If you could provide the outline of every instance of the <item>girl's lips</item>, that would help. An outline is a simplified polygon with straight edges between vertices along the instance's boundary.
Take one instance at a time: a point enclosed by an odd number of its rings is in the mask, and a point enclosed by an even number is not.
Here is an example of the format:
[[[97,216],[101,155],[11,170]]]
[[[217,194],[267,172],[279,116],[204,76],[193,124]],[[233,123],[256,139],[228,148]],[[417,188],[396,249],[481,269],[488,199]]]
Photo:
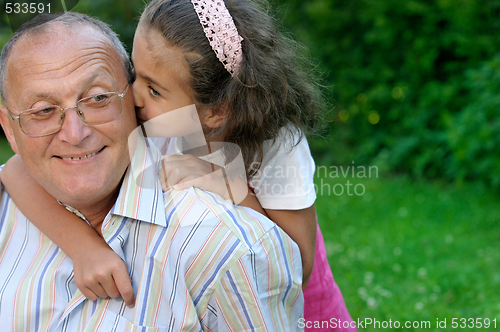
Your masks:
[[[142,119],[138,117],[137,118],[138,125],[141,125],[147,121]]]

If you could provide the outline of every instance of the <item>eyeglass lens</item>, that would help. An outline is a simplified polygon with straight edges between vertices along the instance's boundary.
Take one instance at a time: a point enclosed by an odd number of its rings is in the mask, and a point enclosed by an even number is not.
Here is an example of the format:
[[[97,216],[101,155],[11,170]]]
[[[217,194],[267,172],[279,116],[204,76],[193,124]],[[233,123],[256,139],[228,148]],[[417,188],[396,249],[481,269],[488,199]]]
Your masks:
[[[121,104],[120,97],[117,93],[111,92],[88,97],[77,102],[75,109],[80,117],[86,124],[91,125],[99,124],[111,121],[121,113]],[[51,105],[34,109],[21,113],[19,117],[19,121],[21,128],[27,135],[34,136],[41,136],[51,134],[59,131],[62,126],[64,120],[65,114],[69,109],[64,110],[60,107],[55,105]]]

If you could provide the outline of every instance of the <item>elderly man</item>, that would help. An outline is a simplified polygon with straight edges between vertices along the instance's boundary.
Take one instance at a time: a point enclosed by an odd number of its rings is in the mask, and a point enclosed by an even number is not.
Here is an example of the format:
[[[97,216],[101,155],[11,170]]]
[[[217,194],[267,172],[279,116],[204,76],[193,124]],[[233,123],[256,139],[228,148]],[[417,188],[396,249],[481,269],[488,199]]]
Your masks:
[[[0,319],[2,331],[247,331],[296,331],[302,308],[300,255],[297,246],[269,220],[249,209],[235,207],[215,196],[193,188],[163,194],[159,183],[154,189],[140,188],[131,170],[142,162],[129,159],[127,138],[137,125],[130,85],[133,77],[126,77],[130,67],[126,53],[114,33],[104,24],[80,14],[67,13],[56,18],[39,17],[17,31],[4,49],[0,61],[0,91],[4,105],[0,110],[1,123],[13,150],[21,156],[29,173],[51,195],[86,219],[124,260],[130,272],[136,298],[135,308],[128,308],[121,298],[89,301],[75,287],[71,260],[23,216],[5,190],[1,191],[0,248]],[[51,111],[59,115],[47,118]],[[144,158],[144,152],[135,155]]]

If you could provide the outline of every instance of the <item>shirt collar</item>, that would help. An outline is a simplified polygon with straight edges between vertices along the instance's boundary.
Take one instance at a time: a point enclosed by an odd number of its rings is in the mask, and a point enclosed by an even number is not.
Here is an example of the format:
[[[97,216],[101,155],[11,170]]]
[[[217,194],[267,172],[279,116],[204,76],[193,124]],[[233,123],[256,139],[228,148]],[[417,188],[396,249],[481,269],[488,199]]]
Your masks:
[[[129,137],[129,148],[130,156],[132,156],[130,165],[124,177],[117,200],[110,213],[116,215],[139,220],[166,227],[165,206],[161,184],[158,176],[161,166],[162,156],[159,150],[146,138],[142,134],[141,127],[137,127]]]

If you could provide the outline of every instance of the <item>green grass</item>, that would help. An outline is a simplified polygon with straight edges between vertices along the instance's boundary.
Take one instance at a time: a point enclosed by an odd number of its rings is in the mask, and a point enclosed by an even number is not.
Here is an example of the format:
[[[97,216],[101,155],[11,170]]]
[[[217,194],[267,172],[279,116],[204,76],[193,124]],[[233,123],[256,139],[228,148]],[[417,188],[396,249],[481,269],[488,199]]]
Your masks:
[[[320,226],[324,235],[330,264],[335,278],[341,289],[353,319],[375,318],[380,321],[397,320],[402,322],[408,320],[429,321],[433,324],[431,330],[436,330],[436,318],[447,319],[447,328],[451,330],[451,318],[496,318],[500,327],[500,210],[498,206],[499,195],[475,184],[467,184],[459,188],[453,185],[436,182],[413,182],[404,177],[385,177],[383,178],[361,179],[356,178],[316,179],[320,191],[323,183],[323,195],[319,195],[316,204]],[[345,184],[348,179],[353,184],[362,184],[366,189],[365,195],[355,195],[351,186],[351,197],[344,191],[343,195],[327,194],[327,184],[332,186],[336,183]],[[341,192],[337,186],[337,193]],[[359,186],[358,193],[362,192]]]

